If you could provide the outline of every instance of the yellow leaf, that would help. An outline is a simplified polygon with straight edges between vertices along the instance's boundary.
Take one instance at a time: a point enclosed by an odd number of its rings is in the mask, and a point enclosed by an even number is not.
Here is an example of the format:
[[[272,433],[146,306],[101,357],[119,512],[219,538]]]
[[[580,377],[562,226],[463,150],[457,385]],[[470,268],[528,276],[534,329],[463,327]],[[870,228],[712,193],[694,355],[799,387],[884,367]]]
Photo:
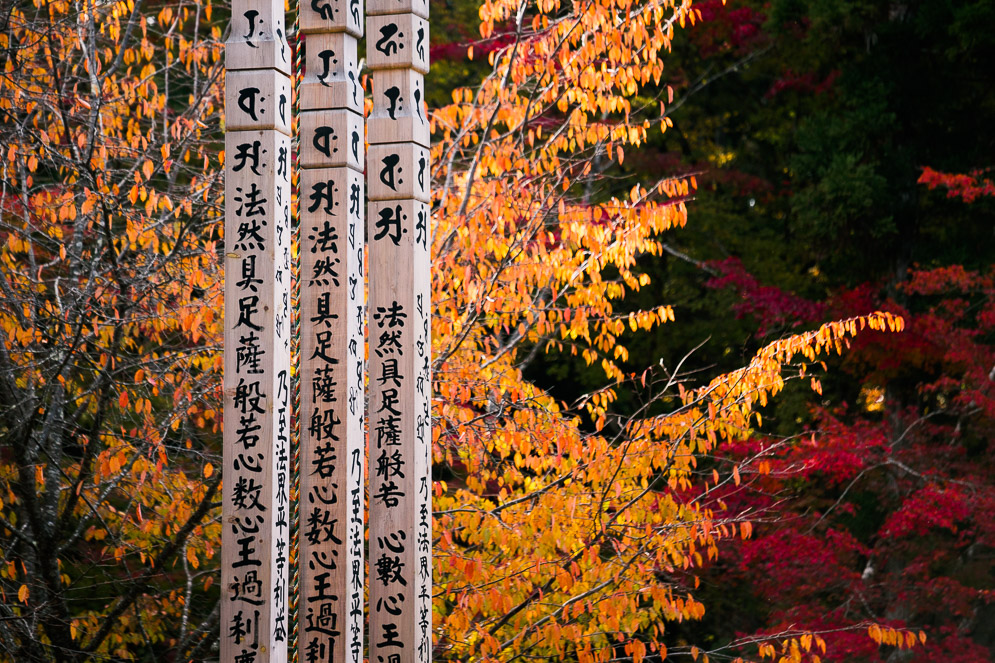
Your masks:
[[[188,547],[186,551],[186,556],[187,560],[195,569],[199,567],[199,563],[200,563],[195,551],[192,547]]]
[[[745,521],[740,524],[741,536],[744,540],[750,537],[752,533],[752,525],[749,521]]]
[[[30,591],[27,585],[21,585],[21,586],[18,592],[18,598],[22,603],[26,603],[29,597]]]

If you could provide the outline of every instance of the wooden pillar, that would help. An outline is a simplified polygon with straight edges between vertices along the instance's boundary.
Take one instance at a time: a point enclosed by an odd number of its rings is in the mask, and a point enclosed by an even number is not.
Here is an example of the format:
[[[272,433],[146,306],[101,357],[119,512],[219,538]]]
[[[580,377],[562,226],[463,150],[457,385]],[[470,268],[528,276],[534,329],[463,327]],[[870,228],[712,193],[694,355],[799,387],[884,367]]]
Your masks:
[[[299,651],[300,662],[363,663],[364,629],[364,360],[364,145],[363,96],[357,64],[357,38],[362,35],[362,7],[359,0],[317,0],[298,3],[306,69],[300,88],[301,340],[301,479]]]
[[[370,362],[369,483],[370,522],[369,537],[370,663],[409,663],[430,661],[432,651],[431,580],[431,518],[430,319],[429,128],[424,105],[424,75],[428,70],[428,0],[368,0],[366,64],[372,70],[373,110],[369,120],[369,150],[367,166],[369,201],[367,234],[370,254],[369,353]]]
[[[287,659],[289,546],[290,303],[289,299],[291,250],[290,205],[290,51],[286,43],[282,0],[234,0],[230,40],[226,43],[225,236],[224,470],[222,560],[221,663],[283,663]]]

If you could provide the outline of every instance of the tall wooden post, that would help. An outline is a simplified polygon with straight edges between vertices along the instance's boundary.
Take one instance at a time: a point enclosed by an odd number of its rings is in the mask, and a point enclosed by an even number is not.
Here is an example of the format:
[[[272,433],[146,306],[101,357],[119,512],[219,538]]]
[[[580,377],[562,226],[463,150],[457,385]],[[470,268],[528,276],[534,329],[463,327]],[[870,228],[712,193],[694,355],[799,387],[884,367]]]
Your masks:
[[[288,628],[287,586],[289,555],[289,507],[290,259],[290,51],[286,43],[282,0],[233,0],[231,37],[226,44],[226,93],[225,276],[224,469],[222,561],[221,663],[285,663]]]
[[[364,407],[365,403],[364,344],[364,148],[363,93],[358,76],[357,38],[362,36],[362,7],[359,0],[316,0],[299,3],[300,29],[304,33],[305,71],[300,87],[301,333],[301,479],[299,653],[300,662],[362,663],[364,640]]]
[[[313,0],[299,4],[306,73],[300,85],[301,333],[301,476],[299,660],[306,662],[362,663],[364,659],[364,454],[370,457],[370,615],[369,660],[373,663],[429,662],[431,658],[431,511],[429,129],[424,104],[424,75],[428,69],[428,0],[377,0],[370,6],[368,64],[373,73],[374,105],[370,119],[369,158],[364,154],[363,93],[359,80],[357,40],[363,33],[362,0]],[[290,220],[290,51],[286,42],[282,0],[233,0],[231,37],[226,45],[226,176],[225,403],[221,660],[225,663],[285,663],[288,653],[289,498],[291,225]],[[369,440],[364,439],[364,167],[369,165],[370,339],[371,380]]]
[[[369,483],[370,520],[369,543],[370,663],[430,662],[432,650],[431,583],[430,343],[429,208],[429,128],[424,105],[424,75],[428,70],[428,0],[368,0],[367,63],[372,72],[373,110],[369,120],[369,150],[367,166],[369,201],[368,219],[370,312],[369,329],[370,366]]]

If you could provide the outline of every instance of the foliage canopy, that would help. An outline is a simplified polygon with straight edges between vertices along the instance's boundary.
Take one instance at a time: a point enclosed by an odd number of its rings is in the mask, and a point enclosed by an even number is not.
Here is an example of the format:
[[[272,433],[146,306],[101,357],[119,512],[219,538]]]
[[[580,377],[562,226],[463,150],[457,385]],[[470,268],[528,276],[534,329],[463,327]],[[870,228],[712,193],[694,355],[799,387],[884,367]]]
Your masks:
[[[687,390],[675,365],[628,372],[624,333],[651,330],[675,317],[666,304],[621,315],[616,304],[649,283],[636,260],[661,253],[660,232],[684,226],[695,178],[666,179],[614,193],[599,186],[606,168],[669,124],[663,63],[676,29],[701,19],[689,1],[496,2],[481,5],[481,37],[500,43],[488,53],[490,72],[477,88],[455,90],[452,103],[435,109],[433,293],[436,659],[458,661],[662,659],[668,651],[699,656],[696,645],[668,640],[667,623],[700,618],[706,609],[694,596],[695,575],[725,539],[750,536],[751,525],[702,499],[720,486],[740,483],[738,467],[722,473],[703,464],[721,441],[740,440],[760,421],[756,410],[822,352],[839,352],[861,328],[900,330],[903,320],[885,312],[847,319],[767,345],[744,368]],[[211,658],[217,626],[218,473],[221,312],[220,135],[221,31],[209,0],[183,0],[160,5],[154,16],[130,0],[102,4],[35,1],[11,6],[0,37],[4,159],[0,202],[0,537],[0,650],[9,660],[60,661]],[[548,348],[566,349],[605,371],[606,385],[568,406],[522,378],[525,364]],[[757,656],[793,660],[819,648],[819,636],[790,633],[758,644]],[[619,390],[637,384],[653,395],[634,415],[612,412]],[[900,632],[876,626],[883,641],[906,644]],[[641,92],[653,94],[653,104],[633,104]]]

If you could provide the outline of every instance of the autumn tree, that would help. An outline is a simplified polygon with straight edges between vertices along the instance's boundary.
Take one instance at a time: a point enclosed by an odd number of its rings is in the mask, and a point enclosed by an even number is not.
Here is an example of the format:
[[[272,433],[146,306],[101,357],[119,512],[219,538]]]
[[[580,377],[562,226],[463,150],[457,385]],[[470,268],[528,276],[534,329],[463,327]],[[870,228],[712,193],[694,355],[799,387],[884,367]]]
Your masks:
[[[10,661],[71,661],[133,658],[138,651],[184,659],[204,657],[198,647],[217,625],[209,603],[191,601],[214,576],[200,564],[217,550],[218,530],[209,517],[218,503],[219,473],[212,476],[211,458],[217,441],[220,378],[218,246],[219,180],[214,142],[220,136],[221,36],[210,2],[160,2],[152,12],[142,2],[6,2],[0,21],[0,142],[3,146],[0,197],[0,658]]]
[[[859,339],[841,367],[857,388],[855,401],[827,401],[812,410],[812,422],[791,439],[757,435],[731,446],[729,460],[742,463],[745,485],[720,496],[733,512],[759,514],[764,522],[752,540],[734,550],[707,575],[736,586],[741,602],[763,606],[737,622],[743,631],[774,632],[786,624],[833,633],[826,636],[828,653],[837,660],[890,660],[846,627],[872,617],[894,626],[923,629],[930,640],[905,660],[977,661],[989,658],[991,555],[995,543],[988,513],[995,495],[991,457],[993,350],[991,346],[993,294],[991,269],[981,273],[950,266],[912,272],[898,287],[904,303],[879,300],[879,289],[868,285],[840,293],[816,309],[834,313],[875,304],[901,314],[910,326],[902,336],[871,334]],[[756,292],[754,282],[729,274],[725,284],[739,283],[748,299]],[[766,448],[774,451],[757,463],[750,461]],[[758,581],[755,568],[768,569]],[[782,301],[797,299],[781,292]]]
[[[702,574],[699,595],[709,608],[703,621],[674,628],[690,640],[721,642],[796,627],[835,631],[872,616],[928,634],[926,645],[908,654],[880,648],[853,630],[824,636],[832,660],[988,660],[991,648],[990,539],[985,519],[992,480],[987,457],[991,427],[984,409],[990,382],[989,282],[990,274],[990,155],[995,136],[986,117],[995,100],[989,61],[995,43],[981,26],[992,16],[985,2],[849,3],[803,2],[696,3],[711,20],[691,30],[668,62],[686,73],[690,94],[673,114],[676,129],[625,161],[637,173],[662,167],[698,171],[699,187],[686,230],[666,240],[694,263],[671,255],[648,266],[660,292],[672,293],[676,317],[694,315],[696,322],[642,344],[678,356],[711,337],[696,355],[702,364],[728,365],[773,338],[857,311],[880,307],[902,315],[909,327],[901,336],[867,335],[821,379],[816,408],[807,385],[798,380],[763,410],[765,432],[728,446],[719,467],[776,449],[775,455],[740,468],[743,485],[716,493],[733,512],[754,514],[754,539],[743,545],[721,545],[718,561]]]
[[[663,239],[673,253],[639,261],[654,283],[622,303],[624,309],[664,298],[684,323],[629,343],[634,355],[662,356],[673,363],[706,340],[690,367],[713,366],[726,371],[750,356],[760,343],[798,329],[793,323],[768,325],[758,337],[754,319],[728,315],[737,300],[727,291],[706,285],[715,275],[704,263],[738,257],[746,271],[763,283],[818,303],[834,288],[878,281],[885,275],[894,282],[904,279],[909,267],[959,264],[972,271],[987,267],[988,228],[977,219],[989,206],[983,198],[971,207],[947,204],[916,183],[926,166],[939,173],[962,173],[983,185],[995,138],[988,118],[995,106],[991,66],[995,45],[984,27],[992,21],[992,6],[982,0],[953,3],[924,0],[892,6],[870,0],[844,4],[830,0],[729,1],[703,0],[694,4],[705,20],[677,34],[667,65],[675,100],[666,110],[675,125],[665,133],[654,132],[608,174],[650,183],[662,173],[695,174],[699,185],[687,228]],[[791,391],[777,402],[794,408],[772,422],[789,435],[796,417],[805,418],[808,393]]]
[[[887,312],[856,316],[763,346],[741,369],[686,389],[678,362],[630,371],[625,335],[657,328],[676,316],[665,302],[621,313],[618,304],[650,283],[637,261],[665,250],[659,233],[684,226],[696,183],[691,176],[634,184],[606,179],[610,167],[671,123],[665,114],[669,98],[663,63],[677,30],[702,18],[688,2],[496,2],[479,7],[486,75],[480,85],[453,91],[451,103],[432,111],[434,178],[433,294],[436,659],[458,661],[653,659],[700,652],[695,642],[671,637],[671,624],[702,618],[706,608],[695,595],[696,574],[725,540],[750,536],[750,520],[708,500],[721,487],[742,479],[735,465],[720,473],[699,465],[722,441],[741,440],[760,422],[756,411],[821,352],[839,352],[861,329],[900,330],[903,321]],[[211,659],[217,638],[217,523],[221,300],[219,183],[221,17],[206,2],[165,3],[152,15],[135,3],[37,2],[12,5],[4,21],[0,105],[4,115],[0,327],[0,449],[2,576],[0,645],[7,660]],[[523,378],[523,367],[550,349],[571,353],[605,373],[604,383],[569,405]],[[770,634],[749,651],[762,658],[796,659],[820,648],[820,636],[788,631]],[[618,413],[612,402],[636,384],[650,395],[642,408]],[[881,626],[890,642],[906,636]]]
[[[436,585],[437,659],[458,661],[563,660],[656,660],[700,652],[695,643],[670,638],[670,623],[700,619],[707,609],[695,596],[695,571],[716,554],[720,540],[750,536],[748,517],[733,517],[705,496],[741,478],[735,466],[720,474],[697,466],[722,441],[739,440],[760,422],[755,410],[804,367],[783,368],[794,359],[810,362],[819,351],[837,351],[863,327],[894,331],[902,321],[884,313],[831,324],[762,348],[745,368],[686,390],[678,363],[629,371],[625,333],[654,330],[675,317],[667,304],[619,314],[617,305],[650,283],[636,260],[664,252],[659,233],[684,226],[695,183],[691,176],[626,186],[619,197],[604,173],[654,133],[668,128],[663,62],[676,28],[699,19],[690,4],[655,2],[637,5],[609,1],[571,4],[487,2],[480,8],[482,44],[493,69],[478,90],[454,90],[453,103],[433,113],[436,210],[434,243],[435,345]],[[569,406],[522,378],[524,367],[548,350],[567,352],[600,369],[607,381]],[[820,647],[820,637],[791,631],[752,642],[752,655],[796,660]],[[612,407],[620,392],[635,387],[648,388],[652,396],[636,410],[621,414]],[[885,629],[888,641],[909,644],[904,634]]]

